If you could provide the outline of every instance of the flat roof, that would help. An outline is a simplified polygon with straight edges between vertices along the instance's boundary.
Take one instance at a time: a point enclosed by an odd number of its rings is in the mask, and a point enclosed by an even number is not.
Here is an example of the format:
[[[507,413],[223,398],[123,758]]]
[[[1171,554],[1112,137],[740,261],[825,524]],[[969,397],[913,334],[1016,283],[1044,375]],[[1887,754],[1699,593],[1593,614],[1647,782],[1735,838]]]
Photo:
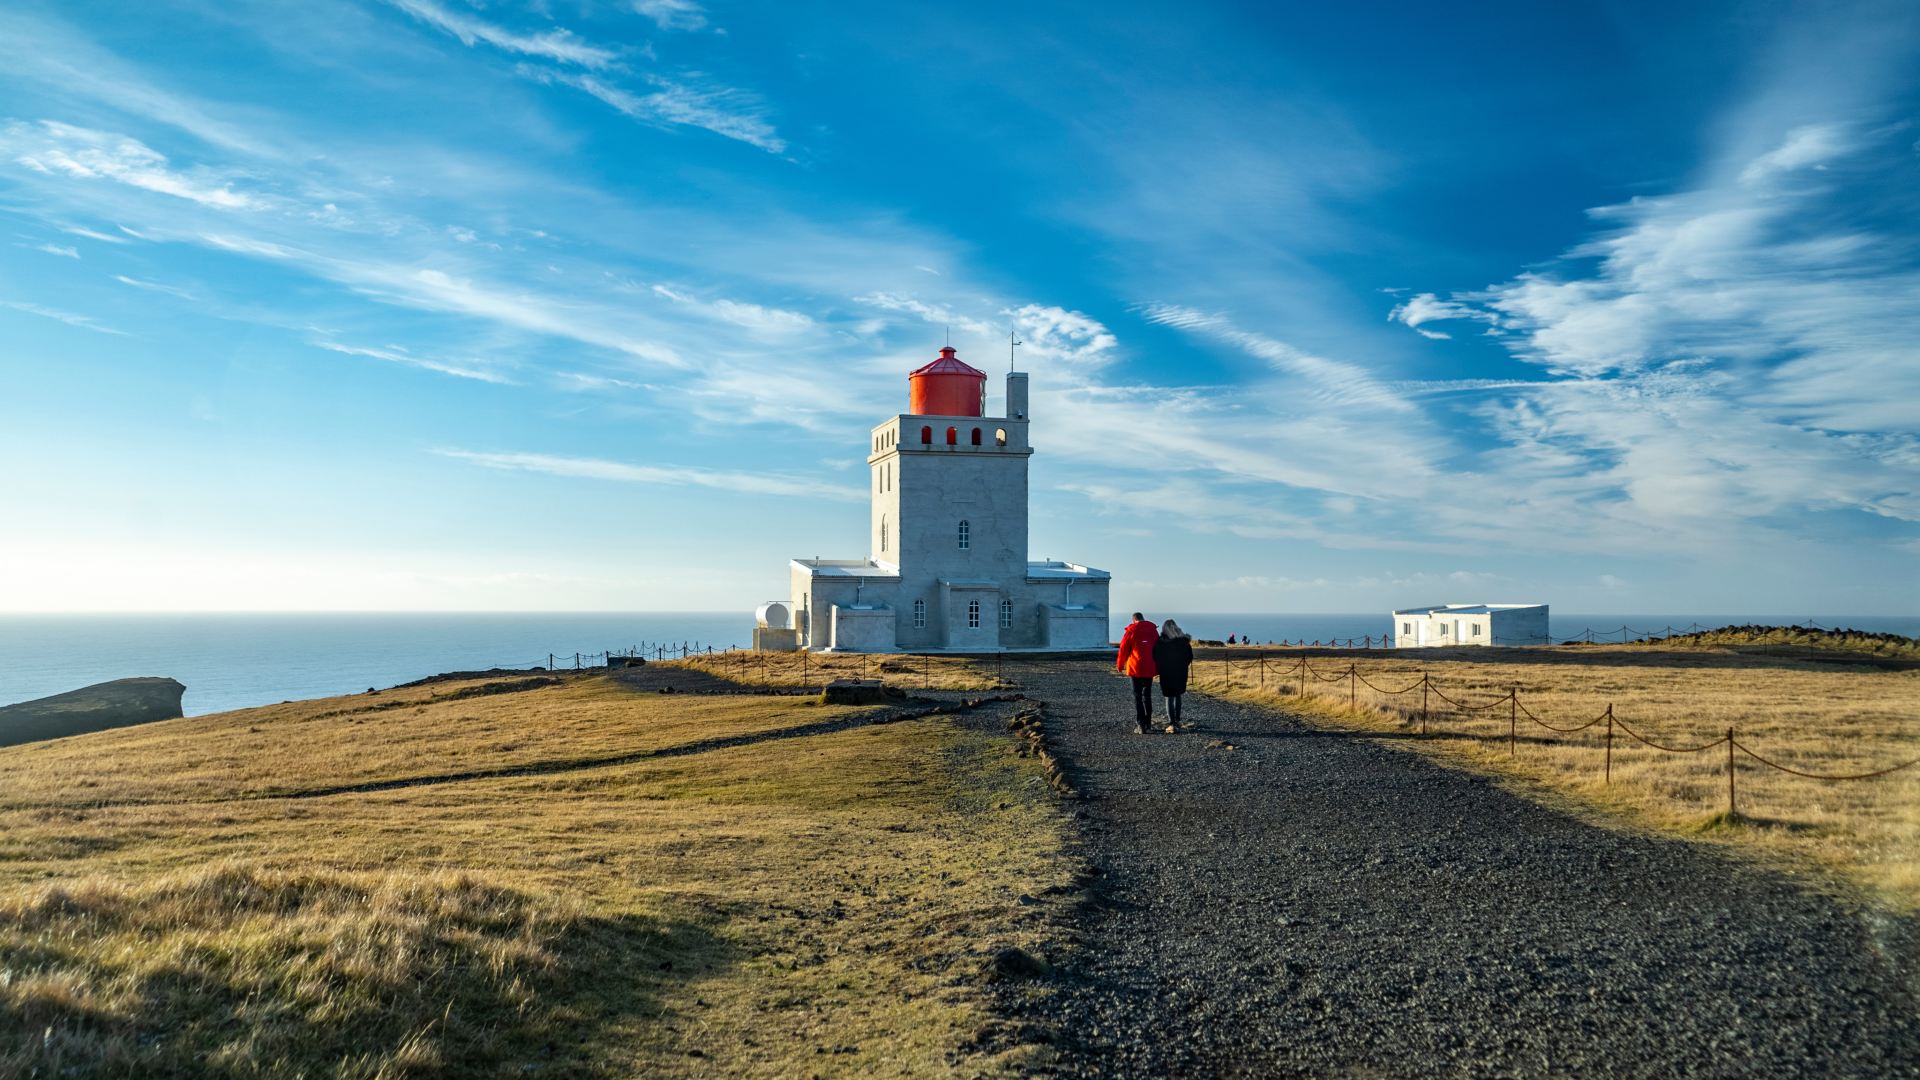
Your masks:
[[[815,577],[877,578],[899,578],[898,568],[886,566],[867,560],[793,559],[791,565],[808,571]]]
[[[1498,611],[1506,611],[1536,608],[1545,610],[1549,605],[1541,604],[1442,604],[1398,609],[1393,610],[1393,615],[1458,614],[1488,614]]]
[[[1064,561],[1049,560],[1027,563],[1026,576],[1030,579],[1110,579],[1110,572]]]

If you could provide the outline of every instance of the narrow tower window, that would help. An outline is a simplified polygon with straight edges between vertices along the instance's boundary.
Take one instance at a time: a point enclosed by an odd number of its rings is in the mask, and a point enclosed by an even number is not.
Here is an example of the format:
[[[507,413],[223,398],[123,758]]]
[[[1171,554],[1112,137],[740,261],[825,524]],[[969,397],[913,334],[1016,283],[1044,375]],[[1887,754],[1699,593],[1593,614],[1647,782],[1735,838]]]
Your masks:
[[[916,629],[922,629],[926,627],[927,607],[925,599],[915,599],[913,606],[913,624]]]
[[[971,432],[971,445],[976,446],[982,445],[982,433],[980,428],[974,428]]]
[[[883,553],[889,549],[889,533],[888,522],[886,516],[882,514],[880,522],[880,548]]]
[[[930,445],[932,442],[932,428],[929,426],[923,426],[921,434],[921,441],[923,445]]]
[[[1002,629],[1011,628],[1013,620],[1013,606],[1010,599],[1002,599],[999,608],[999,624]]]
[[[957,531],[957,545],[960,550],[970,550],[970,522],[962,519],[958,524]]]
[[[981,606],[979,600],[970,600],[968,604],[968,629],[977,629],[981,628]]]

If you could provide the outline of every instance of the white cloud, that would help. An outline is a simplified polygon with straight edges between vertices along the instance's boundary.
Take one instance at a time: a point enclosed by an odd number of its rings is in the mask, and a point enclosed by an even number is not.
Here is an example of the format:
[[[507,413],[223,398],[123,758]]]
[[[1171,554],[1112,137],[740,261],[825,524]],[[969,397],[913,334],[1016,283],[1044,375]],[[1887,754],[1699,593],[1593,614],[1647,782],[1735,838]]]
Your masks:
[[[847,502],[863,502],[868,498],[864,489],[822,483],[808,476],[774,472],[746,472],[715,470],[698,467],[639,465],[594,458],[571,457],[534,453],[469,451],[457,449],[439,449],[437,454],[495,469],[532,472],[556,476],[667,486],[695,486],[743,494],[821,498]]]
[[[1363,405],[1391,412],[1409,412],[1414,407],[1359,365],[1320,357],[1273,338],[1242,329],[1222,315],[1205,313],[1174,304],[1154,303],[1142,309],[1147,321],[1170,326],[1227,343],[1269,363],[1274,369],[1308,383],[1325,403],[1337,405]]]
[[[584,91],[633,119],[654,125],[682,125],[704,129],[776,154],[785,153],[787,144],[766,117],[766,108],[758,97],[746,91],[727,87],[704,87],[674,82],[654,75],[647,77],[654,90],[638,94],[592,75],[524,67],[523,74],[538,81],[563,84]]]
[[[115,236],[76,226],[63,226],[62,231],[73,235],[111,244],[122,245],[130,242],[129,236],[123,235]]]
[[[0,306],[64,323],[71,326],[114,336],[130,336],[125,332],[102,324],[90,316],[68,312],[29,302],[15,301],[0,301]]]
[[[1845,129],[1836,123],[1800,126],[1789,133],[1778,147],[1756,158],[1741,171],[1741,183],[1755,184],[1772,179],[1777,174],[1811,167],[1819,168],[1827,161],[1848,152],[1852,146]]]
[[[1055,306],[1030,303],[1006,312],[1013,321],[1013,330],[1018,333],[1026,356],[1039,361],[1061,363],[1084,369],[1098,368],[1111,362],[1115,357],[1117,338],[1106,326],[1078,311],[1071,311]]]
[[[615,51],[585,42],[564,28],[537,34],[521,34],[445,8],[428,0],[387,0],[394,6],[424,23],[452,35],[470,47],[481,41],[504,51],[595,69],[606,67],[617,58]]]
[[[195,296],[187,290],[161,283],[134,278],[123,275],[115,275],[114,280],[128,286],[148,291],[163,293],[187,300],[196,300]]]
[[[724,298],[711,301],[701,300],[682,290],[656,284],[650,289],[653,293],[708,317],[753,331],[771,334],[788,334],[808,330],[815,326],[815,321],[805,313]]]
[[[693,31],[705,28],[709,22],[701,5],[690,0],[634,0],[633,7],[636,12],[652,20],[663,30],[676,31]]]
[[[319,348],[346,355],[371,358],[462,378],[498,384],[509,384],[513,381],[498,373],[476,364],[457,364],[416,355],[401,346],[391,345],[384,348],[353,346],[326,340],[317,340],[312,343]]]
[[[33,249],[49,254],[66,258],[79,259],[80,255],[76,247],[70,246],[64,246],[47,243],[36,245]]]
[[[0,135],[0,151],[11,155],[16,162],[39,173],[85,179],[106,179],[224,210],[253,209],[263,204],[256,197],[233,191],[231,182],[199,170],[183,172],[169,168],[167,158],[135,139],[79,127],[52,120],[41,120],[37,125],[13,120]]]
[[[1496,320],[1484,309],[1465,303],[1439,300],[1433,293],[1420,293],[1393,308],[1387,316],[1389,320],[1402,323],[1428,339],[1443,340],[1449,339],[1451,335],[1443,331],[1426,329],[1423,324],[1436,321],[1467,319],[1489,322]]]
[[[951,307],[931,304],[909,297],[887,292],[876,292],[853,297],[853,302],[892,311],[915,315],[926,323],[959,329],[964,333],[982,336],[996,336],[1005,329],[983,319],[956,313]]]

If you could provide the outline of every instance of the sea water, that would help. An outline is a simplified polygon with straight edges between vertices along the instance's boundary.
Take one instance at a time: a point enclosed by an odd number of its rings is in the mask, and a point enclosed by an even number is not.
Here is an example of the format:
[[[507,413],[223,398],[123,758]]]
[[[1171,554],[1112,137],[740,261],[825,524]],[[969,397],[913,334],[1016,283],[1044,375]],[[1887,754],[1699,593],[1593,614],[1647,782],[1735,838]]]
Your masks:
[[[751,617],[733,612],[653,612],[649,613],[52,615],[0,616],[0,704],[19,702],[125,676],[167,676],[186,684],[184,708],[189,715],[387,687],[441,672],[574,665],[575,657],[644,648],[652,656],[662,647],[717,650],[750,642]],[[1229,634],[1259,642],[1378,639],[1392,629],[1387,614],[1217,614],[1155,611],[1148,618],[1176,617],[1195,637],[1224,640]],[[1621,626],[1637,631],[1750,623],[1839,626],[1920,636],[1920,617],[1726,616],[1683,614],[1587,615],[1554,613],[1551,625],[1555,641],[1579,637],[1590,627],[1599,639],[1618,639]],[[1116,637],[1126,618],[1123,612],[1112,628]]]

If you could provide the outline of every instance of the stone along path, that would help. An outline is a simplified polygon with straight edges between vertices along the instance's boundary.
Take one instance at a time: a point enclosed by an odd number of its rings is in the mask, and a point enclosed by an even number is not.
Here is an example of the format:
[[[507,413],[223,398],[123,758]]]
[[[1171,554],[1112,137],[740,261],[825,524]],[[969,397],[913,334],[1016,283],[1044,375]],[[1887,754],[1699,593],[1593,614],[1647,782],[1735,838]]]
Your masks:
[[[1913,924],[1845,907],[1701,845],[1610,832],[1503,792],[1482,778],[1441,768],[1382,739],[1323,734],[1276,711],[1190,695],[1188,735],[1134,735],[1125,683],[1093,663],[1052,663],[1020,672],[1027,694],[1047,701],[1048,733],[1088,801],[1080,805],[1086,856],[1102,871],[1080,930],[1084,944],[1058,970],[1043,1003],[1010,991],[1008,1009],[1054,1027],[1065,1074],[1095,1076],[1317,1075],[1920,1076],[1920,1022],[1915,1014]]]

